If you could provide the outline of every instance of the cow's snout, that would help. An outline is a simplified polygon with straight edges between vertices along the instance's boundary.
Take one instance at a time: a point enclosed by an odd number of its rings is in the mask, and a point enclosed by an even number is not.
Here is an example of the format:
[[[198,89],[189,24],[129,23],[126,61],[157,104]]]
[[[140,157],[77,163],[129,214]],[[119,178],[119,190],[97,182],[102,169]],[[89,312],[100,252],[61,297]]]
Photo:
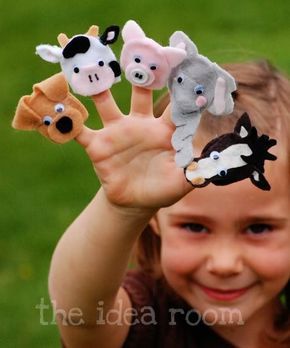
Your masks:
[[[139,85],[146,85],[150,79],[150,75],[145,70],[141,69],[132,69],[130,73],[131,81],[136,84]]]
[[[73,123],[71,119],[67,116],[62,116],[56,123],[56,128],[63,134],[69,133],[73,128]]]

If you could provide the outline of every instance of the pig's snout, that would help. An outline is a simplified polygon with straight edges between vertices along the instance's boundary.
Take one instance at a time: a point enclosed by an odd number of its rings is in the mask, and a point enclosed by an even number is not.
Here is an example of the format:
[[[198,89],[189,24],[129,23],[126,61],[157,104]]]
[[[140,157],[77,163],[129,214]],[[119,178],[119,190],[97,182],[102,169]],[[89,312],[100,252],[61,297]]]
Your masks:
[[[130,70],[129,76],[132,83],[139,85],[145,86],[152,82],[152,77],[146,70],[138,68],[137,68]]]

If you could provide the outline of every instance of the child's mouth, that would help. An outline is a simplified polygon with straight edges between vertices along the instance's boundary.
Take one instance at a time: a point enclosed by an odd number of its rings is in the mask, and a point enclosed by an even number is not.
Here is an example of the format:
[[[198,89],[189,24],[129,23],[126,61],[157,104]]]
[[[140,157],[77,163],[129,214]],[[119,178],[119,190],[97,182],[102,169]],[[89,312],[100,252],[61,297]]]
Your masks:
[[[240,297],[246,293],[252,286],[252,285],[245,287],[237,289],[226,289],[228,290],[220,289],[210,288],[203,285],[199,285],[203,292],[210,298],[219,301],[232,301]]]

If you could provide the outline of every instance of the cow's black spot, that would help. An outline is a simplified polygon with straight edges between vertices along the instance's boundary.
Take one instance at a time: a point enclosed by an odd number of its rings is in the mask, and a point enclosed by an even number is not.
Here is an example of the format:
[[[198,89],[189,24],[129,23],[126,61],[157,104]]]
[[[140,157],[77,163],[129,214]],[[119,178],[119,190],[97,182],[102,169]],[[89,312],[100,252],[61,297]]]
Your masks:
[[[121,75],[121,69],[119,63],[116,61],[111,61],[109,64],[109,65],[113,71],[116,78],[117,77]]]
[[[64,134],[68,133],[72,130],[73,126],[73,123],[71,119],[67,116],[63,116],[63,117],[59,119],[56,123],[56,127],[60,132],[60,133]]]
[[[66,58],[66,59],[74,57],[76,54],[81,53],[85,53],[89,50],[90,46],[90,41],[88,37],[84,36],[77,36],[74,38],[67,44],[62,53],[64,58]]]

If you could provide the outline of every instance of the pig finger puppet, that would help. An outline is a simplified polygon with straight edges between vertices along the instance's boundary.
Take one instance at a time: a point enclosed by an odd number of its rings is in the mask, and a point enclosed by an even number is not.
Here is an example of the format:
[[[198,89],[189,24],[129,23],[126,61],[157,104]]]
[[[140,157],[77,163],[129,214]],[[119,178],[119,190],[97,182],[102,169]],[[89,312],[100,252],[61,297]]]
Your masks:
[[[70,93],[68,85],[62,73],[58,73],[43,81],[34,85],[32,94],[24,96],[19,100],[15,115],[11,125],[18,130],[35,130],[56,143],[62,144],[67,142],[76,137],[82,130],[84,122],[88,116],[88,112],[81,102]]]
[[[166,86],[171,70],[183,61],[186,57],[186,53],[184,49],[176,47],[163,47],[155,41],[147,37],[139,25],[134,20],[128,20],[124,26],[122,32],[124,43],[121,53],[120,60],[121,67],[124,71],[127,80],[133,85],[149,89],[160,89]]]
[[[45,44],[40,45],[36,47],[36,53],[43,59],[52,63],[60,63],[63,72],[73,91],[77,94],[84,96],[89,96],[96,95],[110,88],[115,83],[120,81],[121,70],[114,54],[109,46],[117,40],[119,33],[119,27],[115,26],[108,27],[102,35],[98,37],[98,26],[91,26],[87,33],[83,35],[76,35],[69,39],[65,34],[59,34],[57,39],[61,47]]]
[[[200,157],[196,158],[189,166],[184,169],[186,178],[194,187],[203,187],[211,183],[220,186],[227,185],[250,177],[251,182],[257,187],[263,190],[270,190],[270,186],[263,174],[265,160],[276,160],[276,156],[267,151],[277,143],[275,139],[271,139],[266,135],[258,136],[256,128],[252,126],[248,115],[246,113],[241,116],[236,125],[233,133],[229,133],[219,136],[208,143],[203,150]]]
[[[174,68],[170,76],[168,85],[170,93],[172,116],[172,120],[176,127],[176,129],[172,137],[172,145],[176,152],[175,159],[177,166],[183,168],[187,166],[192,162],[194,155],[193,156],[192,140],[200,121],[201,113],[206,109],[211,113],[215,115],[221,115],[230,114],[233,110],[234,104],[231,93],[236,90],[236,85],[233,77],[215,63],[211,62],[208,58],[199,54],[196,46],[183,32],[177,31],[170,37],[170,45],[174,47],[183,45],[187,53],[187,56],[180,65]]]

